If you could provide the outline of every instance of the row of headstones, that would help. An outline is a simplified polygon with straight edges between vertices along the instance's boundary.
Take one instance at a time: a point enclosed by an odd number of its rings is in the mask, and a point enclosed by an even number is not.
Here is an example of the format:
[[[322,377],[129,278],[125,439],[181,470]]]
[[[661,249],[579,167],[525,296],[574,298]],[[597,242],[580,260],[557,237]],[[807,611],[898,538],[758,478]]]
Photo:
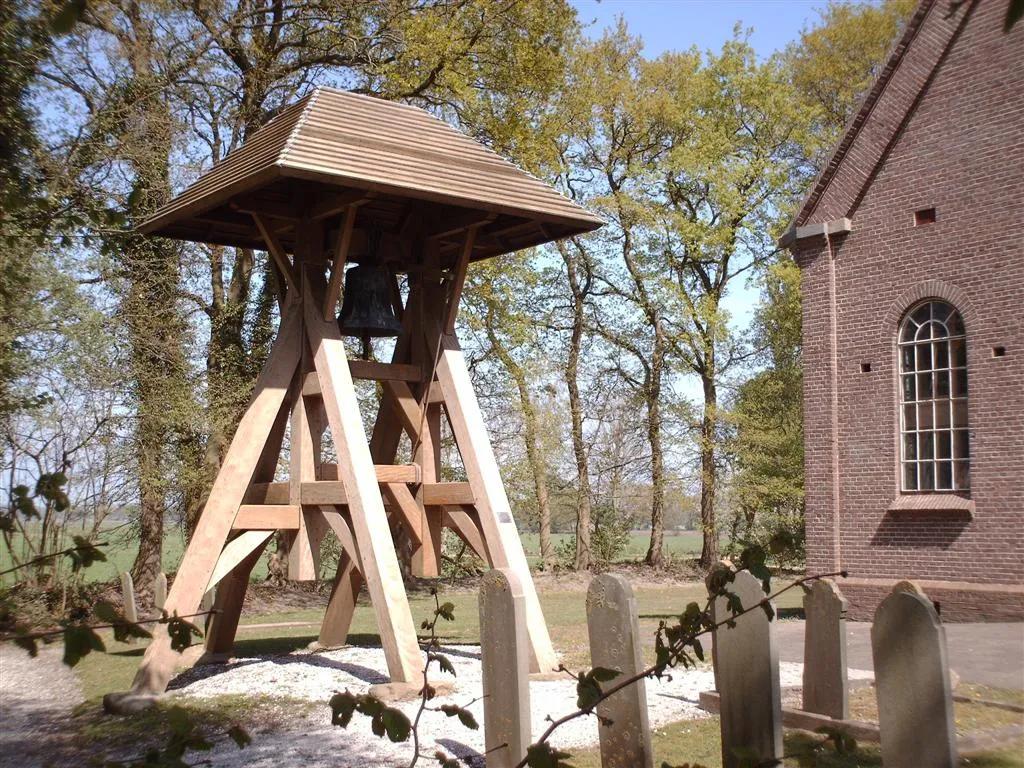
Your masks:
[[[958,764],[945,633],[933,603],[911,582],[900,582],[878,607],[871,631],[883,762],[887,767],[950,768]],[[783,757],[781,689],[774,622],[758,606],[765,598],[759,580],[741,571],[730,587],[748,611],[714,633],[714,671],[720,702],[723,768],[738,766],[741,761],[768,762]],[[513,573],[495,569],[484,576],[479,599],[483,679],[486,760],[488,768],[505,768],[521,761],[531,740],[528,643],[523,592]],[[805,598],[804,709],[839,719],[848,717],[846,654],[845,601],[834,584],[824,580],[815,583]],[[637,605],[627,579],[606,573],[593,579],[587,593],[587,613],[592,666],[618,670],[621,674],[607,685],[618,685],[642,670]],[[645,686],[642,679],[612,695],[597,707],[601,759],[603,768],[644,768],[653,765]],[[730,617],[725,597],[718,597],[713,608],[716,622]]]
[[[945,632],[935,606],[915,584],[905,581],[898,583],[877,608],[870,631],[883,765],[898,768],[951,768],[958,763],[953,713],[953,704]],[[716,630],[714,641],[715,676],[719,699],[724,768],[740,764],[739,754],[756,764],[783,757],[781,696],[775,626],[764,610],[753,610],[737,618],[734,627]],[[820,579],[805,596],[805,645],[803,681],[803,709],[839,720],[848,718],[846,602],[834,583]],[[756,606],[765,599],[760,582],[746,572],[740,572],[731,587],[746,608]],[[714,606],[716,623],[728,617],[726,598],[718,597]]]
[[[122,572],[120,577],[123,605],[123,615],[128,622],[134,623],[139,621],[139,615],[132,575],[128,572]],[[153,593],[153,601],[156,611],[162,611],[166,603],[168,587],[168,580],[165,572],[161,572],[154,578]],[[215,590],[210,589],[204,596],[200,611],[204,612],[212,610],[215,594]]]

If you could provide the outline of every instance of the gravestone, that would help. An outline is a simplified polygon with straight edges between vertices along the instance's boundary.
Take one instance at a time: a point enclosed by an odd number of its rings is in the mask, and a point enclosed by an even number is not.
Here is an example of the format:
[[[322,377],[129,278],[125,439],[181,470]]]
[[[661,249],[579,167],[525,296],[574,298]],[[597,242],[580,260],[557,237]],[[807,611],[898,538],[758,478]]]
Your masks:
[[[714,631],[714,648],[718,672],[717,685],[720,697],[720,723],[722,743],[723,768],[737,768],[741,765],[779,759],[783,756],[781,699],[775,627],[761,607],[735,618],[735,627],[723,626]],[[737,595],[744,609],[753,608],[766,597],[760,582],[746,571],[740,571],[727,590]],[[719,596],[714,601],[713,612],[715,623],[728,619],[731,615],[726,598]]]
[[[629,582],[621,575],[605,574],[594,578],[589,585],[586,602],[592,666],[617,670],[621,673],[618,678],[601,684],[602,688],[616,685],[624,678],[633,676],[642,670],[639,642],[638,612],[635,598]],[[645,685],[642,679],[610,697],[598,705],[600,749],[603,768],[650,768],[653,764]]]
[[[479,607],[486,761],[487,768],[511,768],[523,759],[530,744],[531,732],[529,689],[529,667],[530,657],[525,612],[525,598],[521,584],[513,571],[495,568],[483,576],[479,596]]]
[[[130,572],[123,572],[120,577],[123,601],[123,614],[126,620],[130,623],[137,623],[138,617],[133,582]]]
[[[803,681],[803,710],[846,720],[849,715],[847,674],[847,643],[845,617],[847,608],[847,602],[834,582],[826,578],[815,582],[804,596],[805,632]]]
[[[160,572],[155,579],[154,584],[154,606],[157,611],[161,611],[165,605],[167,594],[167,577],[164,572]]]
[[[958,762],[947,649],[944,629],[932,602],[918,590],[909,589],[901,582],[882,602],[876,611],[871,631],[872,648],[878,706],[882,759],[886,768],[953,768]]]

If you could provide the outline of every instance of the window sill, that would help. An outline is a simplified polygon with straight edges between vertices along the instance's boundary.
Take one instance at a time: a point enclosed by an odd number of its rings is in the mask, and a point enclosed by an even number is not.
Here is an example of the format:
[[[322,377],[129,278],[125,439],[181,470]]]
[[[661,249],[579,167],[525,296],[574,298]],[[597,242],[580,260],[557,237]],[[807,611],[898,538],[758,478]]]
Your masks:
[[[888,512],[904,512],[908,513],[921,512],[961,512],[972,518],[975,510],[975,503],[972,499],[954,494],[932,493],[922,493],[920,494],[900,494],[891,502],[888,508]]]

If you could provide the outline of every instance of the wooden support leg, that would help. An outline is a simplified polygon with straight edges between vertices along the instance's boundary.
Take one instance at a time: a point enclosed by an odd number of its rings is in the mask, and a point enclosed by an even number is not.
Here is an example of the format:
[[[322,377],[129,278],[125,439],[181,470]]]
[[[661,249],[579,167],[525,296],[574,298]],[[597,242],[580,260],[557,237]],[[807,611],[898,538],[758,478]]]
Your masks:
[[[421,518],[420,531],[423,544],[414,551],[412,565],[413,575],[430,578],[439,576],[443,541],[443,511],[440,507],[425,506],[423,500],[423,486],[420,485],[415,496]],[[423,483],[437,483],[440,472],[440,432],[441,414],[440,405],[427,405],[425,425],[418,442],[414,462],[421,466]]]
[[[519,536],[482,416],[458,342],[452,334],[444,337],[437,375],[443,391],[450,421],[476,501],[480,524],[494,568],[510,568],[521,580],[526,604],[526,617],[531,649],[531,672],[547,672],[557,668],[557,661]]]
[[[462,507],[446,507],[444,512],[446,525],[454,531],[474,552],[485,564],[494,567],[487,549],[485,539],[475,519],[475,509],[472,515]]]
[[[182,615],[195,613],[205,592],[231,528],[233,520],[263,452],[270,433],[281,409],[298,364],[301,346],[299,319],[300,307],[293,302],[286,305],[279,332],[265,367],[256,383],[253,399],[242,418],[224,460],[194,533],[185,552],[165,605],[165,611]],[[174,672],[177,654],[173,649],[165,625],[157,624],[129,693],[107,694],[103,703],[109,710],[121,712],[134,708],[132,699],[156,696],[163,692]]]
[[[259,546],[237,565],[220,583],[217,589],[214,607],[216,612],[213,616],[205,640],[207,654],[211,656],[231,653],[251,572],[261,557],[267,542]]]
[[[349,554],[343,551],[339,559],[339,572],[334,584],[319,636],[318,642],[322,647],[333,648],[345,645],[359,595],[365,581]]]
[[[335,532],[342,546],[342,552],[339,558],[338,570],[318,640],[320,645],[331,648],[340,646],[345,644],[360,591],[365,582],[360,571],[360,557],[351,528],[338,510],[325,507],[320,507],[321,520]]]
[[[372,601],[385,655],[393,682],[411,682],[421,673],[423,664],[416,633],[374,467],[361,419],[343,342],[336,323],[323,320],[316,301],[306,300],[304,304],[306,332],[312,349],[324,404],[338,457],[339,476],[345,488],[354,535],[362,556],[363,573]],[[308,273],[302,278],[306,297],[323,296],[323,287],[312,285],[313,276]]]

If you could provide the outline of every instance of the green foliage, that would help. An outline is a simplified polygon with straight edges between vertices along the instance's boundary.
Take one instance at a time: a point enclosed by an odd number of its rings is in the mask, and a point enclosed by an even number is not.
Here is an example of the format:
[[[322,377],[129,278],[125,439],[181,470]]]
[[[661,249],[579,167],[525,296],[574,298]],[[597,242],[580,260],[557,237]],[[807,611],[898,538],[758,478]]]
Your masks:
[[[457,717],[464,726],[472,730],[479,730],[479,725],[472,713],[467,709],[454,705],[443,705],[438,709],[449,717]]]
[[[832,0],[821,12],[818,23],[803,30],[799,40],[793,42],[782,55],[795,87],[815,120],[814,141],[808,146],[812,156],[817,157],[819,166],[825,152],[830,151],[861,100],[877,76],[906,19],[917,5],[917,0],[884,0],[879,3],[857,2],[845,3]]]
[[[584,711],[591,711],[601,699],[603,691],[599,683],[612,681],[622,673],[618,671],[602,667],[596,667],[586,672],[579,672],[577,676],[577,708]]]
[[[735,550],[754,543],[765,547],[779,565],[798,565],[803,559],[804,526],[803,471],[804,448],[802,389],[800,272],[793,262],[785,260],[772,265],[767,271],[762,302],[755,313],[753,328],[762,370],[738,387],[730,416],[734,431],[728,445],[734,469],[730,498],[732,505],[731,547]]]

